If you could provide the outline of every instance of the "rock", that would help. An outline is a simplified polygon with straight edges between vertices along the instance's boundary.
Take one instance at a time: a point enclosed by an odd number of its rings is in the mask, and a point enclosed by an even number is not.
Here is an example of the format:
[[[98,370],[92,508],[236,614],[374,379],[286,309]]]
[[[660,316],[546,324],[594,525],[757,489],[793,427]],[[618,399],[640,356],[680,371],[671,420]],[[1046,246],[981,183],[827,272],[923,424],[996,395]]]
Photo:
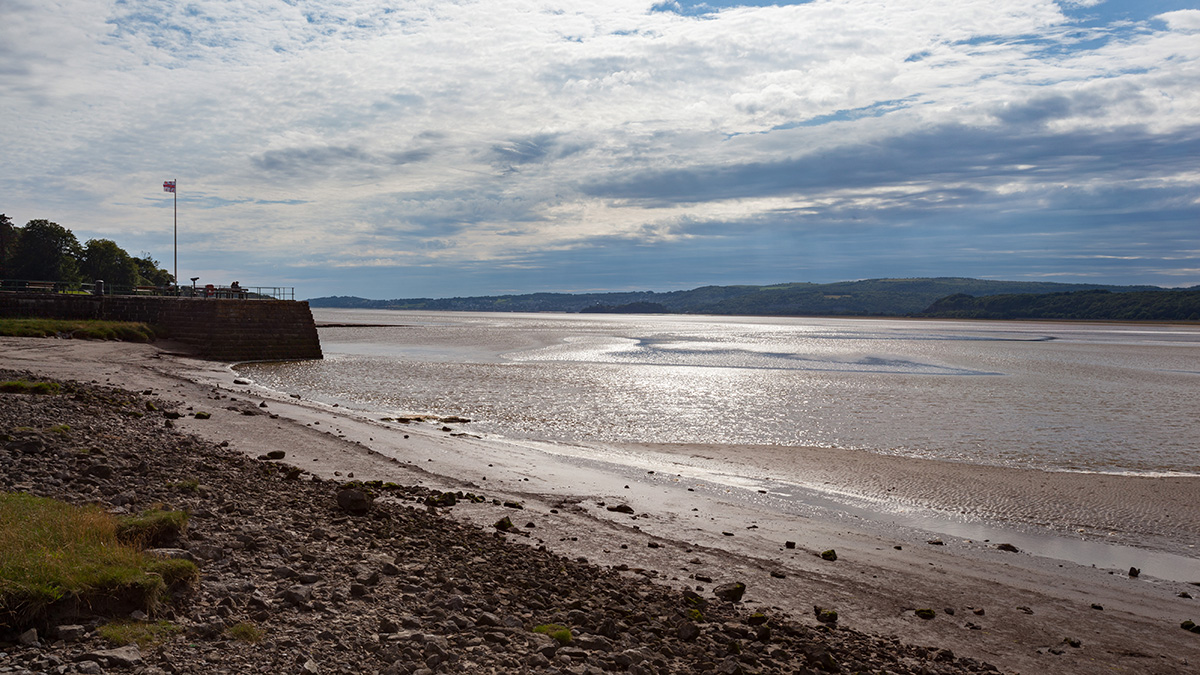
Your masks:
[[[1016,608],[1026,614],[1031,615],[1035,612],[1030,608],[1026,606],[1019,606]]]
[[[508,531],[516,528],[508,516],[505,516],[494,523],[493,527],[498,530],[503,531]]]
[[[796,547],[796,542],[792,541],[786,541],[785,544],[785,548],[788,549],[795,549]]]
[[[236,378],[233,383],[239,385],[248,385],[252,383],[248,380],[243,378]]]
[[[178,548],[152,548],[144,551],[145,554],[158,559],[180,559],[195,562],[196,558],[194,554],[190,551]]]
[[[77,661],[96,661],[108,667],[125,668],[130,668],[141,665],[143,661],[139,649],[135,644],[109,650],[99,650],[85,653],[77,657]]]
[[[1130,566],[1128,573],[1129,578],[1135,578],[1139,577],[1141,569]]]
[[[999,550],[1009,552],[1018,553],[1019,549],[1014,545],[1010,543],[1002,543],[995,546]]]
[[[1097,603],[1091,603],[1091,608],[1095,610],[1103,610],[1103,606]]]
[[[923,608],[915,610],[915,615],[920,618],[926,620],[931,620],[935,618],[936,614],[935,610],[928,608]]]
[[[629,514],[635,513],[634,509],[627,504],[620,504],[606,507],[607,511],[614,512]]]
[[[930,539],[932,540],[927,540],[927,544],[940,546],[945,545],[943,541],[939,539]]]
[[[302,673],[312,674],[314,675],[319,673],[320,671],[318,664],[314,660],[310,659],[306,660],[301,669]]]
[[[823,560],[830,561],[837,561],[838,557],[834,549],[830,549],[822,552],[820,556]]]
[[[55,632],[56,638],[69,642],[74,641],[83,637],[86,633],[85,627],[81,625],[62,625],[55,628]]]
[[[777,570],[770,571],[770,576],[773,578],[783,579],[787,576],[784,572]]]
[[[19,645],[20,644],[28,646],[33,646],[39,644],[37,631],[35,628],[31,628],[20,634],[18,638]]]
[[[339,507],[344,511],[352,515],[363,515],[370,511],[372,501],[370,496],[361,490],[351,488],[339,491],[337,495],[337,502]]]
[[[265,453],[265,457],[269,460],[280,460],[285,458],[286,452],[282,450],[272,450]]]
[[[739,602],[742,598],[746,589],[746,584],[739,582],[733,582],[718,586],[713,589],[713,594],[720,599],[729,602]]]
[[[312,597],[313,591],[313,587],[308,585],[294,585],[287,589],[284,594],[283,598],[285,602],[294,605],[302,605],[307,603]]]
[[[690,621],[685,621],[680,623],[677,629],[676,634],[679,639],[686,642],[694,640],[700,635],[701,631],[699,627],[694,623]]]
[[[93,464],[83,471],[84,475],[105,480],[112,478],[114,471],[112,467],[106,464]]]
[[[199,411],[194,414],[194,418],[197,420],[206,420],[211,419],[211,413],[203,411]]]
[[[1080,648],[1082,645],[1081,640],[1071,637],[1065,637],[1062,642],[1073,648]]]

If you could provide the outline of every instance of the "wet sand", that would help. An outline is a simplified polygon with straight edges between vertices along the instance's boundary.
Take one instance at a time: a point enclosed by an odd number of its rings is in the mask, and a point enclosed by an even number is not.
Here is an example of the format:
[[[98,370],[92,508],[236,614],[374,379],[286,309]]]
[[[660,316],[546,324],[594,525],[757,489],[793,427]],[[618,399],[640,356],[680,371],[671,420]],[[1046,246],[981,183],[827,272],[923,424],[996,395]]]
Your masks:
[[[937,644],[1016,672],[1190,672],[1200,661],[1200,639],[1178,627],[1182,620],[1200,618],[1200,603],[1180,593],[1200,595],[1200,587],[1155,575],[1151,563],[1137,580],[1120,569],[1028,552],[1024,541],[1097,543],[1111,540],[1155,548],[1195,562],[1191,542],[1199,541],[1196,478],[1143,478],[998,469],[822,449],[648,445],[584,449],[454,435],[470,432],[470,425],[385,422],[237,384],[230,368],[164,353],[161,346],[0,338],[4,366],[60,378],[105,382],[162,396],[213,414],[212,420],[179,419],[183,429],[254,455],[284,448],[288,462],[320,475],[415,482],[442,489],[473,490],[494,498],[523,500],[525,507],[513,520],[534,523],[527,542],[598,564],[620,566],[671,585],[708,588],[735,579],[748,584],[747,603],[778,607],[808,619],[813,605],[837,608],[845,626],[918,644]],[[489,504],[456,506],[451,515],[487,526],[513,511]],[[1011,533],[1021,553],[1004,552],[969,531]],[[246,401],[263,402],[276,417],[239,415],[225,406]],[[917,607],[937,610],[933,621],[915,617]],[[939,518],[949,524],[940,531],[921,528]],[[607,510],[617,503],[630,505],[633,515]],[[819,552],[835,548],[838,561],[823,560]],[[1081,648],[1062,645],[1066,637],[1081,640]]]

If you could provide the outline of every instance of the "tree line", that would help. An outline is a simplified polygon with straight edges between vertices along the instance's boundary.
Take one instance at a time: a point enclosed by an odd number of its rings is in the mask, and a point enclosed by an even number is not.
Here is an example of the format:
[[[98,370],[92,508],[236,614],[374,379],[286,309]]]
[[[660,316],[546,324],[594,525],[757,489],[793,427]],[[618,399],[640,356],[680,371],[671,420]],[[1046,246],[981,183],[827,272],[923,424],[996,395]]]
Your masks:
[[[111,286],[146,286],[165,287],[174,283],[174,277],[146,252],[137,257],[131,255],[110,239],[91,239],[81,245],[72,231],[54,222],[43,219],[30,220],[24,227],[15,226],[6,214],[0,214],[0,279],[13,279],[60,282],[71,285],[100,280]]]

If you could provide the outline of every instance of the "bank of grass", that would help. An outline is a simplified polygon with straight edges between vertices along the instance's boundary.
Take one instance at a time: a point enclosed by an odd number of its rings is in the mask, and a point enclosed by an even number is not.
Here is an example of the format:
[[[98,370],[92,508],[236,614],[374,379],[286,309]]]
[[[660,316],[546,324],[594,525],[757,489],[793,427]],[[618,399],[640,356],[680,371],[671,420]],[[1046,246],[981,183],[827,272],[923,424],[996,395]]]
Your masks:
[[[71,320],[28,318],[1,318],[0,323],[0,336],[19,337],[49,337],[61,334],[69,335],[73,338],[91,340],[114,340],[145,343],[155,340],[158,336],[156,330],[146,323],[94,320]]]
[[[182,628],[165,620],[153,622],[126,620],[121,620],[104,624],[98,628],[98,634],[110,644],[118,647],[133,644],[144,650],[164,642],[174,635],[182,632]]]
[[[82,507],[22,493],[0,493],[0,622],[18,625],[37,620],[50,606],[61,601],[78,601],[79,605],[95,608],[110,607],[123,614],[135,609],[151,612],[166,598],[169,591],[192,585],[199,576],[195,565],[185,560],[159,560],[146,555],[138,547],[123,543],[118,538],[119,521],[95,506]]]
[[[54,382],[32,382],[24,380],[13,380],[9,381],[0,382],[0,392],[41,395],[53,395],[58,393],[61,389],[61,384]]]

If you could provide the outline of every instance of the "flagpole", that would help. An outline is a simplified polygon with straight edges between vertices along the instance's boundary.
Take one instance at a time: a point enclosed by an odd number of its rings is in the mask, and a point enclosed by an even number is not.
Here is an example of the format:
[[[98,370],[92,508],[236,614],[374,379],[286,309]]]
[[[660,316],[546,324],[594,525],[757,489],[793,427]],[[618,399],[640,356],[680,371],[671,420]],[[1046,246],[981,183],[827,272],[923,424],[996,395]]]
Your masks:
[[[174,243],[174,275],[177,292],[177,296],[179,289],[178,264],[178,239],[177,216],[177,181],[173,179],[172,182],[173,205]]]

